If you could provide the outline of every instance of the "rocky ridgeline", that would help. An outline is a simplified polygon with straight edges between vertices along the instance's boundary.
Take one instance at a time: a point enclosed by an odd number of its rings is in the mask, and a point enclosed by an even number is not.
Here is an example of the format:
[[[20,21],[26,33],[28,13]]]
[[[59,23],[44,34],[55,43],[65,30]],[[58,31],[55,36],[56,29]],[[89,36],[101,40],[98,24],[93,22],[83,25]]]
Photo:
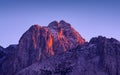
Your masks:
[[[100,36],[99,37],[95,37],[90,40],[90,42],[85,42],[84,38],[68,23],[67,23],[63,20],[59,22],[55,21],[51,22],[48,26],[44,26],[34,25],[29,28],[23,35],[19,41],[19,45],[10,45],[9,47],[5,48],[4,48],[0,46],[0,75],[120,75],[120,42],[113,38],[108,38]]]

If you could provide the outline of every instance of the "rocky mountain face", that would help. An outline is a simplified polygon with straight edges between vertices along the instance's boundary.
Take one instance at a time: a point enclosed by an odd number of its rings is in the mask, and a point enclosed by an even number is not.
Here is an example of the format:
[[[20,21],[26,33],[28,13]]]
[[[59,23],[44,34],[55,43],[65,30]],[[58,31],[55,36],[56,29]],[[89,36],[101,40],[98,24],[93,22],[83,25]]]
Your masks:
[[[120,75],[120,42],[113,38],[109,38],[103,37],[101,36],[92,38],[89,42],[86,42],[84,38],[68,23],[63,20],[59,22],[55,21],[51,22],[48,26],[44,26],[34,25],[29,28],[23,35],[19,41],[19,45],[10,45],[9,47],[5,48],[0,47],[0,75]]]
[[[60,21],[59,23],[56,21],[55,21],[51,23],[46,27],[42,27],[37,25],[33,25],[28,31],[24,33],[19,42],[18,49],[18,58],[16,59],[19,64],[19,68],[21,69],[30,65],[38,61],[41,61],[46,59],[52,56],[60,54],[66,52],[66,51],[75,47],[79,45],[79,44],[83,44],[85,41],[78,32],[73,29],[70,24],[65,22],[66,21]]]

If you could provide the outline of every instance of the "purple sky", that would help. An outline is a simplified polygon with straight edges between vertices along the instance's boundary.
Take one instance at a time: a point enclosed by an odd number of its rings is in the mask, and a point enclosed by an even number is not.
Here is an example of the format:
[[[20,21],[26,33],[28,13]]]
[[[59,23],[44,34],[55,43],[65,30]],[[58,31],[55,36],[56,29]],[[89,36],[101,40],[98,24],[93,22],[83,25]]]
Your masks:
[[[95,37],[96,36],[101,35],[111,38],[109,37],[113,37],[119,40],[120,40],[120,1],[118,0],[0,0],[0,45],[4,47],[6,47],[11,44],[17,44],[19,40],[22,35],[30,26],[34,24],[45,25],[47,26],[49,23],[55,20],[60,21],[60,20],[64,20],[67,22],[71,23],[74,28],[88,41],[89,41],[91,37]]]

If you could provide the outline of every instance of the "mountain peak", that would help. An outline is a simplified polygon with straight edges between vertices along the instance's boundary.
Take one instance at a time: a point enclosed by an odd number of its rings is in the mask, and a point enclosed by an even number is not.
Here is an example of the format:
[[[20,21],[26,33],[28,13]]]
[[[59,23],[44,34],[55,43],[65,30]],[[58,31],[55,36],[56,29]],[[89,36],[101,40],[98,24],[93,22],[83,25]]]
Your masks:
[[[60,26],[58,21],[55,21],[51,22],[48,26],[48,27],[53,29],[58,30],[58,29]]]
[[[62,20],[58,23],[63,24],[68,24],[66,21]]]
[[[28,30],[28,31],[25,32],[21,38],[19,42],[18,51],[19,55],[18,53],[19,60],[20,60],[23,62],[19,64],[24,64],[23,67],[25,67],[35,62],[35,61],[39,61],[45,59],[46,59],[52,56],[61,54],[70,49],[77,47],[79,45],[84,44],[85,40],[82,37],[76,30],[71,27],[70,28],[70,24],[65,22],[64,20],[63,22],[63,20],[59,22],[55,21],[52,22],[47,26],[32,25]]]
[[[64,28],[64,27],[71,27],[71,25],[68,23],[66,21],[62,20],[59,22],[58,21],[54,21],[49,24],[48,27],[53,27],[54,28],[54,27],[61,27]],[[53,27],[53,26],[55,26]]]
[[[67,48],[66,44],[67,46],[69,41],[69,44],[72,43],[70,44],[74,46],[73,47],[74,47],[78,45],[79,44],[83,44],[85,41],[77,31],[71,27],[71,25],[63,20],[59,21],[61,22],[55,21],[51,22],[48,26],[44,27],[45,26],[40,26],[36,24],[37,25],[33,25],[28,29],[27,33],[26,31],[22,37],[21,36],[20,42],[19,44],[22,45],[24,45],[20,43],[23,43],[27,45],[28,45],[31,43],[33,44],[34,48],[36,49],[39,45],[39,43],[43,41],[44,42],[45,42],[44,46],[45,45],[47,46],[48,44],[47,43],[49,40],[49,38],[51,38],[55,41],[52,41],[53,43],[51,47],[52,47],[50,50],[56,49],[53,47],[56,42],[60,42],[58,43],[61,44],[61,49],[62,47],[64,51],[68,49],[72,48],[72,47],[73,46],[69,46]],[[30,42],[30,43],[28,43],[28,44],[26,43],[29,42]],[[56,52],[59,53],[59,51]],[[70,38],[72,39],[69,39]]]

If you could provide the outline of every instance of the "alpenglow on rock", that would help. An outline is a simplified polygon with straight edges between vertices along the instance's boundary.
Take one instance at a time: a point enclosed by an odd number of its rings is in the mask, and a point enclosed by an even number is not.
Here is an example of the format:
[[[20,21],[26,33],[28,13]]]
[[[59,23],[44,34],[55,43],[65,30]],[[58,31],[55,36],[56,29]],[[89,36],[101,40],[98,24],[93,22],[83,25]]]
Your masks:
[[[8,46],[10,47],[4,48],[0,47],[0,75],[14,75],[18,72],[27,67],[33,64],[33,63],[40,62],[56,55],[60,55],[64,53],[68,50],[76,47],[85,43],[84,37],[83,39],[80,34],[68,23],[62,20],[62,21],[59,22],[55,21],[52,22],[47,26],[32,25],[23,35],[20,39],[19,42],[19,44],[13,45]]]
[[[19,62],[18,65],[19,63],[19,67],[18,71],[19,70],[23,68],[28,66],[37,61],[41,61],[46,59],[50,57],[51,56],[57,55],[65,52],[70,49],[77,47],[77,46],[85,43],[84,37],[83,39],[80,34],[73,28],[72,27],[69,23],[67,23],[63,20],[59,22],[55,21],[51,22],[48,26],[44,26],[34,25],[29,28],[28,31],[25,32],[19,41],[18,50],[18,58],[15,60]]]
[[[84,38],[68,23],[63,20],[59,22],[55,21],[51,22],[48,26],[44,26],[34,25],[29,28],[23,35],[19,40],[19,44],[7,46],[9,47],[5,48],[4,48],[0,46],[0,75],[120,75],[120,42],[117,40],[113,38],[108,38],[100,36],[99,37],[95,37],[90,40],[90,42],[85,42]]]

